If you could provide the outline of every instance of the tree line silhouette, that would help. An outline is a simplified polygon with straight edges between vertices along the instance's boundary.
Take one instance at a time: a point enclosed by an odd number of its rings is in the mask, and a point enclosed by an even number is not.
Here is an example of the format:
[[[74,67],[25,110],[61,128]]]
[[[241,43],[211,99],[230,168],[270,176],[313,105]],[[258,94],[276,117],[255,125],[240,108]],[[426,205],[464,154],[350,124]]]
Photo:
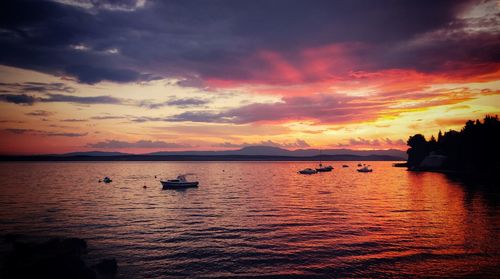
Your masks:
[[[485,172],[500,171],[500,122],[497,116],[486,115],[483,121],[477,120],[474,121],[470,120],[466,122],[464,127],[459,131],[451,130],[443,133],[439,131],[437,139],[433,136],[427,141],[422,134],[416,134],[408,138],[407,145],[411,147],[407,150],[408,158],[407,165],[409,169],[419,170],[422,162],[428,155],[442,155],[446,157],[443,164],[438,170],[449,170],[460,171],[466,173],[480,173]]]

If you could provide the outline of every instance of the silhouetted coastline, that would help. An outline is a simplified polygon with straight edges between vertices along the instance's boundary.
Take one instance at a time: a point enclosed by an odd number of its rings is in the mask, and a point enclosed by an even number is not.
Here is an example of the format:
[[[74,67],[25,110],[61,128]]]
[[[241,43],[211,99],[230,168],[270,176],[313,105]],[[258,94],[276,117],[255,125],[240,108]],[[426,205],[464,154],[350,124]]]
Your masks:
[[[479,119],[474,121],[470,120],[466,122],[464,127],[459,131],[451,130],[443,133],[439,131],[437,139],[433,136],[427,141],[424,135],[418,134],[410,136],[407,143],[410,147],[407,152],[408,156],[407,166],[409,170],[416,171],[431,171],[447,173],[458,175],[475,176],[479,175],[486,179],[493,177],[500,169],[500,147],[498,146],[500,141],[500,122],[497,116],[491,116],[487,115],[482,122]]]
[[[0,156],[0,161],[315,161],[319,160],[328,161],[404,161],[405,159],[400,157],[385,155],[371,155],[367,156],[351,155],[336,155],[306,156],[276,156],[254,155],[235,155],[213,156],[183,155],[130,155],[108,156],[67,156],[45,155],[34,155],[30,156]]]

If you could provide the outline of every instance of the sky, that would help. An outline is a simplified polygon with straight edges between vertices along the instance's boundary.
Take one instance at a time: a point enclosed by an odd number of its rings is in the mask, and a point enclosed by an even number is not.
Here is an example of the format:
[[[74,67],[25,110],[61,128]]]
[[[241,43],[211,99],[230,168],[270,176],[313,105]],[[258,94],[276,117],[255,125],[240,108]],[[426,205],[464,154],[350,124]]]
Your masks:
[[[419,1],[251,0],[165,0],[90,0],[14,1],[0,1],[0,154],[40,154],[98,150],[143,153],[165,150],[229,150],[251,145],[265,145],[291,149],[313,148],[330,149],[406,149],[406,141],[410,135],[421,133],[429,137],[440,130],[459,129],[469,119],[481,119],[487,114],[500,114],[500,1]]]

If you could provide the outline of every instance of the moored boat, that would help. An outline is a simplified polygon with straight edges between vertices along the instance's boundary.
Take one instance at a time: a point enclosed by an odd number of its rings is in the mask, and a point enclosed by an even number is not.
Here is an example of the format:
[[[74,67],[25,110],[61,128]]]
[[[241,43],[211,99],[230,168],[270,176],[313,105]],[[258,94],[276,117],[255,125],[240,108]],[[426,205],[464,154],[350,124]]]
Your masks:
[[[331,165],[327,166],[323,166],[323,165],[321,161],[322,156],[322,152],[320,149],[319,159],[320,157],[319,167],[314,169],[318,172],[329,172],[333,170],[334,169]]]
[[[160,181],[163,187],[163,189],[172,189],[187,188],[198,187],[199,182],[197,181],[187,181],[187,180],[184,175],[180,175],[175,179],[163,181],[163,180]]]
[[[107,183],[111,183],[112,182],[112,178],[111,180],[110,178],[106,176],[107,177],[105,177],[101,180],[97,181],[100,183],[101,182]]]
[[[308,168],[301,170],[297,173],[304,174],[316,174],[317,172],[317,170],[309,168]]]
[[[322,166],[322,165],[321,163],[319,168],[316,168],[316,171],[319,172],[329,172],[333,170],[334,169],[331,165],[327,166]]]
[[[364,166],[361,168],[356,170],[359,172],[371,172],[374,171],[370,168],[369,167],[369,166]]]

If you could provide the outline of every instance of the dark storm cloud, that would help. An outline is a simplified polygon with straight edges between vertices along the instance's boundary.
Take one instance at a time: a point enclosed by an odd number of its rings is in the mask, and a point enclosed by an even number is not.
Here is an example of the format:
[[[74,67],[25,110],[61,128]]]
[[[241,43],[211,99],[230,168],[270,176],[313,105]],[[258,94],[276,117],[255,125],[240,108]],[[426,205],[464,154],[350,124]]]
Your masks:
[[[157,102],[150,100],[135,101],[134,104],[138,106],[152,109],[156,109],[167,106],[176,106],[174,107],[184,108],[200,106],[210,103],[210,100],[205,99],[191,98],[182,98],[178,99],[174,98],[171,98],[170,100],[163,102]]]
[[[41,135],[49,136],[53,136],[68,137],[80,137],[85,136],[89,133],[76,133],[58,132],[48,132],[44,134]]]
[[[6,120],[0,120],[0,123],[7,123],[20,124],[25,122],[23,121],[7,120]]]
[[[42,97],[37,97],[29,95],[23,94],[0,94],[0,102],[4,102],[25,105],[33,105],[34,103],[43,102],[47,103],[56,102],[63,102],[81,104],[126,104],[126,100],[109,96],[80,96],[57,94],[47,94]]]
[[[136,100],[113,97],[108,95],[94,96],[82,96],[58,94],[47,93],[39,97],[25,94],[0,94],[0,102],[4,102],[25,105],[32,105],[35,103],[55,103],[59,102],[90,105],[91,104],[103,104],[122,105],[142,107],[152,109],[156,109],[167,106],[173,106],[185,108],[198,106],[206,104],[210,102],[210,100],[189,98],[179,99],[173,99],[163,102],[154,102],[150,100]],[[109,119],[106,115],[104,119]]]
[[[34,131],[35,130],[29,129],[23,129],[11,128],[7,128],[9,129],[4,129],[4,131],[16,134],[22,134]]]
[[[164,119],[165,121],[176,122],[181,122],[188,121],[193,122],[216,123],[235,123],[234,117],[227,113],[216,112],[208,111],[188,111]]]
[[[35,93],[60,92],[71,93],[76,91],[74,87],[69,86],[64,83],[56,82],[51,83],[37,82],[10,83],[0,83],[0,92],[5,93],[9,92],[22,93],[28,93],[26,92]]]
[[[64,132],[44,131],[40,130],[28,129],[8,128],[9,129],[4,129],[3,131],[15,134],[25,134],[43,136],[48,136],[53,137],[51,136],[64,137],[80,137],[85,136],[89,133],[82,133]]]
[[[44,72],[71,76],[83,83],[93,84],[101,81],[128,82],[156,79],[160,77],[246,79],[251,68],[259,69],[259,62],[242,67],[241,60],[263,49],[281,52],[286,50],[292,53],[301,49],[337,43],[359,42],[370,46],[369,50],[355,54],[368,61],[371,69],[414,66],[426,70],[437,68],[445,62],[464,59],[473,54],[476,62],[498,61],[498,41],[487,35],[468,36],[463,39],[469,43],[463,44],[456,38],[416,47],[399,47],[419,35],[440,30],[456,29],[460,23],[456,17],[457,13],[467,6],[469,1],[368,1],[340,1],[320,0],[316,1],[280,0],[235,1],[229,0],[199,1],[149,1],[142,7],[139,1],[93,1],[75,0],[71,6],[51,1],[2,1],[0,5],[0,64],[38,70]],[[455,46],[462,46],[460,51]]]
[[[38,116],[47,117],[55,114],[53,113],[55,112],[51,112],[43,110],[37,110],[27,113],[25,113],[25,115],[32,116]]]
[[[130,120],[130,121],[138,123],[151,122],[163,121],[167,121],[169,119],[162,117],[150,117],[140,116],[138,117],[132,117]]]
[[[210,102],[209,100],[192,98],[182,98],[180,99],[174,99],[166,102],[167,105],[172,106],[184,107],[197,106],[208,104]]]
[[[76,76],[80,82],[84,83],[91,84],[97,83],[104,80],[116,82],[129,82],[139,80],[140,74],[134,71],[126,69],[117,69],[102,67],[97,67],[86,65],[74,65],[66,68],[66,73],[72,76]]]
[[[40,101],[43,102],[63,102],[83,104],[122,104],[124,99],[117,98],[110,96],[77,96],[57,94],[47,94],[48,98],[41,98]]]
[[[37,101],[38,100],[34,97],[29,95],[23,94],[1,94],[0,97],[0,101],[3,102],[18,104],[25,105],[31,105]]]
[[[63,122],[86,122],[89,120],[83,119],[64,119],[59,121]]]

